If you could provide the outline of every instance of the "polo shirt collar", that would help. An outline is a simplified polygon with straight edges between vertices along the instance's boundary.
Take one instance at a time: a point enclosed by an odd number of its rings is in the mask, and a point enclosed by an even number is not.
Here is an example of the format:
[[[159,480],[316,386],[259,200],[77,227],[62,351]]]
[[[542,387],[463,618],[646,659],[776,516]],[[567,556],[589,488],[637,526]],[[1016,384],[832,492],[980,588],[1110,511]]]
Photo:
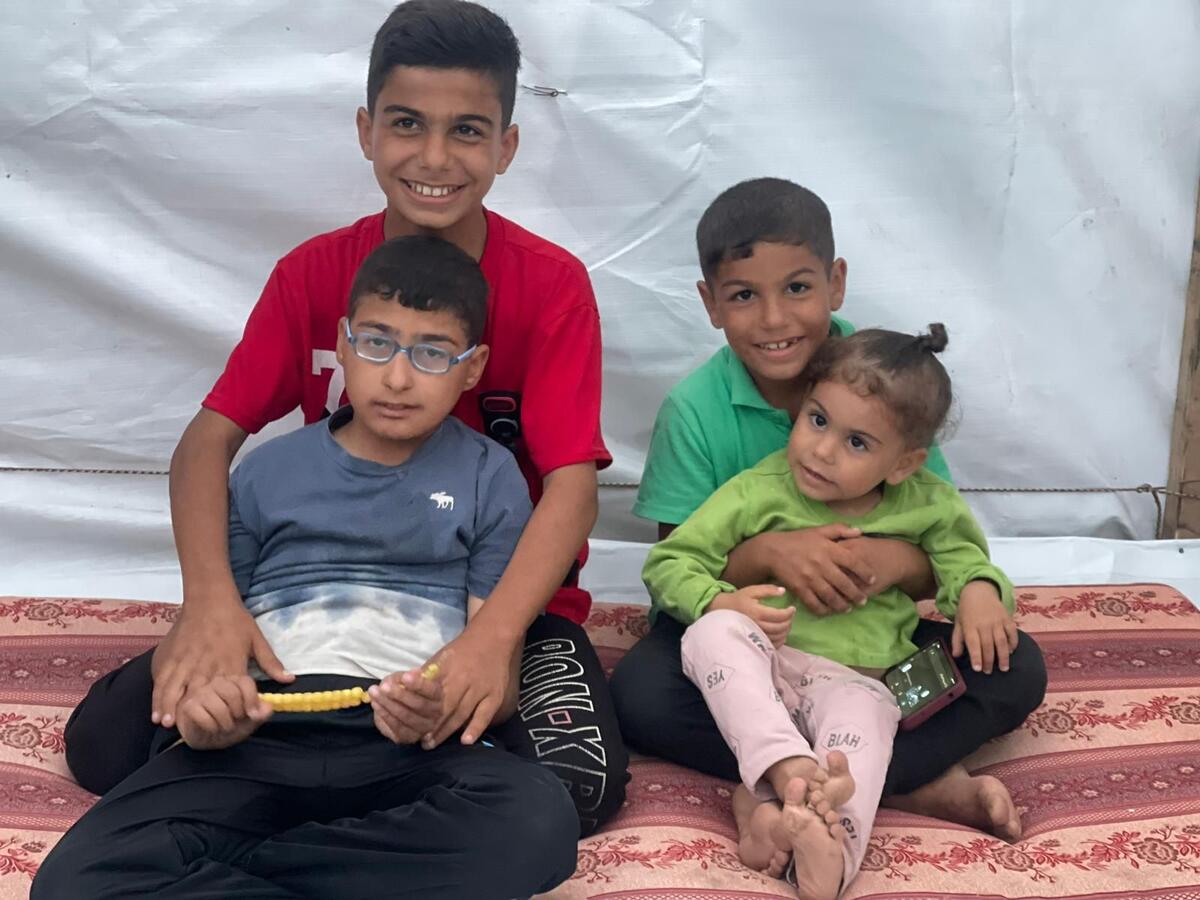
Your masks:
[[[773,407],[764,399],[744,365],[728,345],[722,348],[726,358],[727,376],[729,381],[731,402],[735,405],[773,412],[781,412]]]
[[[725,355],[726,373],[730,387],[731,404],[787,415],[782,411],[772,406],[764,399],[745,366],[727,343],[720,351]],[[853,331],[846,324],[836,316],[831,316],[830,335],[843,336]]]

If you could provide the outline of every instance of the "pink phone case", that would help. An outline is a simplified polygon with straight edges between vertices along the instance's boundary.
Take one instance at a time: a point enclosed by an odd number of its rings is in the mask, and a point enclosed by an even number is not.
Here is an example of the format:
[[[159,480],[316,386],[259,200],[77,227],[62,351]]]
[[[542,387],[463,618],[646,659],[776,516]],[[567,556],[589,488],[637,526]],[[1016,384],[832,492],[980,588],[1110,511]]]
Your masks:
[[[900,720],[899,729],[906,731],[915,729],[937,712],[944,708],[966,692],[966,687],[959,669],[944,642],[939,637],[937,641],[945,660],[955,675],[955,684],[919,710]],[[898,668],[913,657],[924,652],[927,644],[910,657],[887,670]]]

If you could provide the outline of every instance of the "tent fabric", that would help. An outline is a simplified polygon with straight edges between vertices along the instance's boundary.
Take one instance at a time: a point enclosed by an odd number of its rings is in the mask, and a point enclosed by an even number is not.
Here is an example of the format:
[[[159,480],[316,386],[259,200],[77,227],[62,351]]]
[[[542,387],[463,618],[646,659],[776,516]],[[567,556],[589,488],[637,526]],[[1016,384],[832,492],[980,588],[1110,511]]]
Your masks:
[[[697,300],[693,227],[707,202],[733,181],[770,173],[815,188],[832,208],[839,251],[850,262],[846,315],[857,324],[914,329],[945,321],[952,341],[944,359],[956,380],[958,426],[944,447],[963,486],[1106,488],[1165,482],[1200,158],[1200,7],[1188,0],[1141,4],[1085,0],[955,5],[936,2],[835,4],[495,0],[523,42],[524,68],[519,96],[520,154],[488,198],[491,206],[575,252],[592,271],[606,342],[604,429],[616,459],[604,482],[637,483],[655,412],[667,389],[721,345]],[[174,443],[221,368],[275,259],[306,238],[380,208],[382,199],[353,134],[372,36],[391,4],[180,3],[48,4],[10,3],[0,29],[0,345],[6,382],[0,430],[0,531],[17,559],[44,560],[48,544],[69,541],[81,561],[170,542],[162,476],[127,476],[14,472],[13,467],[165,471]],[[1146,494],[976,494],[971,500],[989,534],[1152,537],[1156,513]],[[630,488],[605,488],[600,536],[646,540],[652,532],[629,515]]]

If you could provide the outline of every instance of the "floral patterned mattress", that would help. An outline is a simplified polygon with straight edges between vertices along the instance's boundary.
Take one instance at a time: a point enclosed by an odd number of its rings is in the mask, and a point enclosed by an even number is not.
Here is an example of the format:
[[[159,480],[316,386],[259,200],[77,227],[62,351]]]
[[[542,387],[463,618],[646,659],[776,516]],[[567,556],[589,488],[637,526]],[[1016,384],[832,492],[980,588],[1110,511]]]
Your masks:
[[[1045,704],[1016,732],[989,744],[968,760],[968,769],[994,774],[1007,783],[1022,811],[1026,838],[1012,846],[965,827],[881,809],[862,871],[844,895],[848,898],[1144,898],[1156,900],[1200,900],[1200,612],[1175,590],[1154,584],[1104,587],[1043,587],[1018,590],[1019,625],[1037,638],[1045,654],[1050,681]],[[166,604],[0,597],[0,900],[25,900],[36,867],[59,836],[95,799],[72,782],[64,764],[62,731],[69,712],[94,678],[152,644],[169,626],[177,608]],[[627,806],[604,832],[580,842],[577,873],[551,895],[556,900],[650,898],[658,900],[731,900],[790,896],[785,884],[743,869],[737,862],[727,783],[651,759],[635,759]],[[596,603],[588,627],[607,668],[645,631],[644,608]]]

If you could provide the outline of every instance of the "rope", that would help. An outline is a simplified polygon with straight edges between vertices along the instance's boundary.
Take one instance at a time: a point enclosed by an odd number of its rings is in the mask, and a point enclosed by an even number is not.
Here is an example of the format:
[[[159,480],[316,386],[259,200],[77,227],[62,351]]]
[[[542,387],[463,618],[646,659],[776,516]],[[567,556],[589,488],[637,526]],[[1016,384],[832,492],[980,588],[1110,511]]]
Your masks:
[[[113,475],[164,476],[169,475],[169,470],[104,469],[72,468],[26,467],[0,466],[0,473],[70,474]]]
[[[1155,486],[1147,483],[1136,486],[1122,487],[958,487],[961,493],[1149,493],[1157,500],[1162,496],[1171,496],[1192,500],[1200,500],[1200,494],[1183,491],[1172,490],[1164,486]],[[133,476],[169,476],[169,469],[128,469],[0,466],[0,473],[71,474]],[[641,486],[639,481],[606,481],[599,483],[601,487],[633,489]],[[1188,481],[1183,484],[1200,483],[1200,481]]]
[[[1164,486],[1156,486],[1146,483],[1134,487],[1093,488],[961,488],[959,492],[968,493],[1143,493],[1149,493],[1152,497],[1156,510],[1156,534],[1161,533],[1164,516],[1162,495],[1200,501],[1200,495],[1184,491],[1171,490]]]
[[[1126,493],[1150,494],[1155,504],[1156,512],[1156,522],[1160,527],[1163,519],[1163,496],[1200,501],[1200,494],[1144,483],[1136,486],[1120,487],[959,487],[960,493],[1061,493],[1096,494],[1109,493],[1113,494]],[[170,471],[155,469],[105,469],[89,468],[0,466],[0,473],[69,474],[141,476],[168,476]],[[639,487],[641,482],[601,482],[600,487],[630,489]],[[1183,484],[1200,483],[1196,481],[1188,481]]]
[[[1175,496],[1187,499],[1200,500],[1200,494],[1171,490],[1163,486],[1156,486],[1147,483],[1134,487],[962,487],[958,487],[959,493],[1145,493]],[[640,482],[600,482],[601,487],[632,488],[640,487]],[[1184,484],[1195,483],[1189,481]]]

